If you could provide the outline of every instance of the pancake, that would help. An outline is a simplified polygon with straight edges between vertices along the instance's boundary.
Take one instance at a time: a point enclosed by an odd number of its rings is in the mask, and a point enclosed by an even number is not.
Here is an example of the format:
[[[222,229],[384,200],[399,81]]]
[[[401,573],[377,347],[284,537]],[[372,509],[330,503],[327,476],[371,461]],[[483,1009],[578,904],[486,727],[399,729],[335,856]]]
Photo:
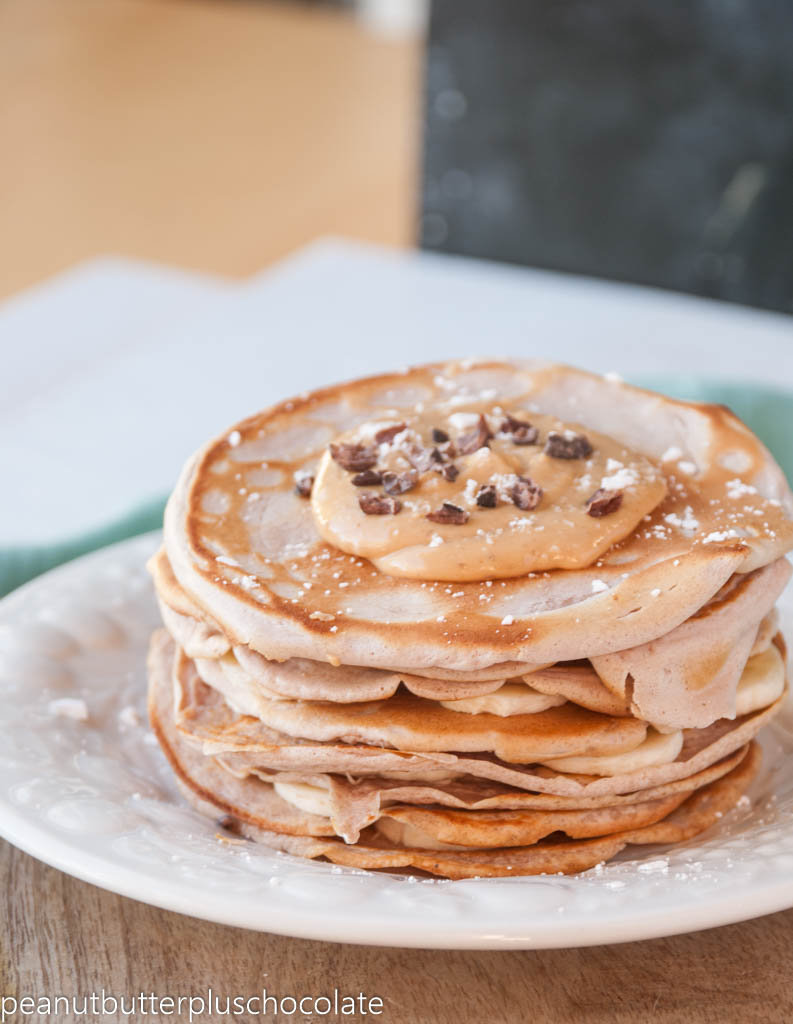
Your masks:
[[[547,694],[560,695],[573,702],[594,711],[610,715],[622,716],[631,714],[629,704],[625,693],[614,692],[605,686],[588,661],[561,663],[523,676],[524,681],[537,691]]]
[[[301,657],[369,667],[416,669],[435,666],[468,671],[507,661],[542,663],[606,654],[643,644],[670,631],[701,608],[736,572],[749,572],[781,557],[793,542],[793,501],[780,471],[758,440],[726,409],[671,400],[568,368],[501,363],[437,365],[333,387],[289,401],[248,419],[189,461],[165,512],[165,548],[178,583],[222,628],[224,635],[271,658]],[[464,413],[493,415],[495,407],[559,418],[559,427],[582,424],[665,466],[668,491],[642,524],[588,567],[477,581],[433,582],[387,574],[358,556],[331,547],[318,533],[310,503],[293,491],[293,473],[314,471],[335,437],[364,423],[408,419],[417,402],[430,406],[439,422]],[[447,544],[454,526],[438,526],[438,535]],[[676,460],[662,460],[669,451],[682,453]],[[462,502],[454,483],[448,495]]]
[[[769,614],[791,576],[791,566],[786,559],[780,559],[754,572],[740,576],[722,598],[717,597],[691,618],[665,635],[637,648],[591,658],[592,665],[605,685],[623,700],[627,698],[626,684],[631,681],[631,711],[638,717],[669,727],[703,727],[720,718],[734,716],[736,689],[750,653],[755,645],[761,623]]]
[[[162,619],[174,639],[190,657],[199,658],[223,657],[232,647],[232,642],[211,619],[185,592],[176,580],[164,549],[160,549],[149,561],[148,568],[154,580]],[[426,677],[451,682],[501,681],[544,666],[540,664],[520,662],[504,662],[469,671],[451,669],[439,666],[427,666],[420,672],[414,669],[418,678]],[[273,659],[264,657],[245,645],[236,644],[235,654],[251,674],[262,674],[272,671],[273,667],[293,659]],[[308,659],[299,659],[305,672],[313,665],[317,670],[326,668],[328,661],[313,662]],[[388,666],[382,672],[404,672],[397,667]]]
[[[749,748],[744,747],[710,767],[687,778],[629,794],[609,794],[599,797],[562,797],[546,793],[530,793],[481,779],[460,777],[444,782],[409,783],[385,778],[362,779],[351,782],[344,776],[259,771],[234,773],[239,779],[251,774],[275,785],[297,783],[327,792],[329,803],[328,813],[335,834],[349,842],[358,842],[361,830],[379,818],[381,808],[387,804],[434,805],[475,811],[484,810],[578,810],[621,807],[657,800],[675,794],[687,794],[726,774],[739,764]],[[223,768],[231,770],[221,754],[214,760]]]
[[[211,661],[192,666],[200,678],[225,698],[228,708],[264,723],[268,731],[295,738],[325,742],[334,740],[418,752],[470,752],[492,750],[503,762],[544,762],[559,768],[559,758],[586,758],[590,761],[635,761],[648,745],[646,724],[636,719],[591,712],[574,704],[501,718],[482,710],[470,715],[448,709],[467,701],[451,701],[440,705],[404,693],[378,703],[343,705],[306,701],[274,701],[231,686],[217,663]],[[750,658],[737,690],[741,700],[741,718],[775,704],[784,690],[785,676],[783,660],[775,648]],[[655,745],[680,737],[671,756],[653,760],[642,756],[630,771],[676,759],[685,736],[712,735],[698,730],[676,731],[665,736],[652,729]],[[176,674],[190,672],[191,668],[177,653]],[[596,774],[623,774],[628,768],[600,771]],[[575,767],[572,772],[590,772],[588,767]],[[497,699],[498,691],[480,701]]]
[[[438,702],[425,700],[408,693],[398,693],[388,699],[352,704],[334,702],[269,700],[258,695],[253,699],[228,685],[228,675],[218,670],[218,663],[208,660],[197,665],[198,675],[227,698],[232,707],[254,715],[270,728],[285,735],[324,742],[332,740],[419,751],[493,752],[502,760],[527,763],[565,754],[610,753],[636,748],[645,737],[646,725],[638,719],[597,714],[570,702],[534,714],[503,717],[486,713],[473,715],[450,710]]]
[[[529,674],[516,662],[502,667],[519,671],[526,682],[543,694],[562,694],[588,708],[610,714],[630,714],[626,698],[626,681],[632,680],[633,712],[639,717],[670,728],[697,727],[734,713],[735,689],[749,653],[768,644],[775,616],[772,605],[790,575],[789,562],[781,559],[754,573],[736,577],[697,613],[666,636],[641,647],[592,659],[601,677],[574,663],[537,667]],[[453,682],[400,672],[331,665],[307,659],[269,660],[244,645],[235,645],[232,656],[252,679],[258,681],[267,695],[298,699],[349,702],[376,700],[393,695],[401,685],[418,696],[441,700],[474,698],[496,691],[510,676],[506,674],[490,680]],[[239,676],[229,657],[230,643],[213,627],[187,613],[191,603],[179,590],[163,552],[154,557],[153,569],[158,585],[179,608],[178,612],[161,598],[164,623],[186,652],[199,659],[225,657],[225,670]]]
[[[221,755],[230,773],[242,776],[261,770],[290,772],[347,774],[356,778],[397,773],[401,779],[426,778],[428,773],[469,776],[533,792],[563,796],[595,798],[610,794],[630,793],[684,779],[704,770],[744,747],[780,709],[784,696],[765,709],[732,721],[722,720],[703,730],[685,731],[682,749],[672,762],[621,775],[598,777],[562,772],[540,765],[523,766],[503,762],[489,754],[469,755],[436,751],[392,750],[371,745],[313,741],[291,737],[270,728],[255,717],[236,715],[218,692],[205,684],[197,675],[194,665],[175,649],[169,637],[163,632],[154,635],[149,662],[152,702],[166,709],[174,698],[176,729],[183,739],[204,755]]]
[[[369,832],[358,844],[347,844],[338,839],[319,839],[275,833],[243,821],[239,823],[239,833],[276,849],[308,858],[324,858],[334,863],[351,867],[387,870],[414,868],[451,879],[578,873],[609,860],[628,846],[680,842],[693,838],[716,823],[738,802],[759,768],[759,751],[753,746],[752,755],[726,776],[696,792],[675,811],[659,823],[595,839],[548,841],[525,847],[455,851],[400,848]],[[217,814],[217,807],[200,796],[189,782],[182,783],[186,799],[205,813]]]
[[[556,835],[560,830],[549,831],[555,814],[566,815],[566,826],[572,833],[603,830],[612,822],[631,820],[634,825],[593,839],[533,840],[532,844],[466,848],[461,850],[416,848],[396,842],[369,826],[354,845],[329,836],[330,822],[322,816],[299,811],[278,796],[270,786],[258,780],[238,780],[224,772],[212,759],[203,757],[181,739],[171,720],[159,716],[156,701],[151,707],[151,722],[188,799],[203,812],[223,819],[237,832],[284,851],[356,867],[389,869],[414,867],[451,878],[581,871],[609,858],[629,844],[674,842],[690,838],[709,827],[737,802],[757,770],[759,755],[755,746],[732,771],[680,801],[677,796],[655,802],[655,807],[632,805],[630,811],[536,812],[534,816],[502,822],[502,834],[506,831],[521,844],[527,836]],[[419,818],[424,829],[433,828],[450,838],[466,838],[466,832],[447,816],[456,812],[446,812],[443,817]],[[388,812],[389,819],[404,825],[406,816],[419,811],[395,808]],[[479,824],[480,836],[490,837],[489,821],[485,817]],[[666,816],[656,821],[649,820],[666,810]]]
[[[496,691],[516,674],[540,693],[565,696],[589,709],[609,714],[631,714],[626,698],[626,680],[633,679],[634,713],[659,725],[683,728],[706,724],[732,712],[737,682],[749,654],[768,646],[776,620],[774,611],[767,611],[790,574],[789,563],[782,559],[753,574],[737,577],[738,584],[727,586],[690,619],[657,642],[596,659],[605,686],[587,663],[560,663],[555,666],[502,665],[503,673],[488,679],[450,679],[416,676],[405,672],[342,666],[298,658],[281,662],[269,660],[244,645],[232,646],[215,628],[195,617],[199,614],[179,590],[162,551],[151,562],[157,585],[179,608],[178,612],[161,597],[162,620],[185,653],[197,659],[220,658],[231,685],[250,687],[257,683],[266,696],[348,703],[391,697],[401,685],[417,696],[440,700],[476,698]],[[669,700],[664,700],[673,685],[681,688],[674,701],[676,719],[669,719]]]
[[[786,650],[775,606],[792,573],[785,556],[793,546],[793,495],[772,456],[746,427],[724,407],[681,402],[571,368],[536,362],[486,360],[433,364],[309,392],[255,414],[204,446],[186,464],[166,507],[163,547],[149,563],[165,629],[154,632],[149,655],[149,711],[152,727],[188,801],[239,836],[294,855],[376,870],[417,870],[452,878],[584,871],[629,847],[684,841],[713,825],[737,802],[759,767],[756,736],[787,700]]]
[[[403,845],[442,848],[446,846],[481,848],[518,847],[532,845],[556,833],[575,839],[591,838],[655,824],[668,816],[687,799],[687,794],[681,793],[654,800],[615,807],[581,810],[529,811],[466,811],[408,806],[390,807],[383,811],[377,823],[377,832]]]

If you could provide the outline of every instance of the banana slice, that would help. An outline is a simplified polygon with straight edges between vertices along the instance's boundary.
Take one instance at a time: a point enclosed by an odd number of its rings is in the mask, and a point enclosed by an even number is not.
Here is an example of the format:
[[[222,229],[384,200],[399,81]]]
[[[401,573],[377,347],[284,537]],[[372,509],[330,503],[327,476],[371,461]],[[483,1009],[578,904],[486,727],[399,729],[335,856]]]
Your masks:
[[[414,825],[400,822],[387,817],[379,820],[375,827],[383,836],[399,847],[410,848],[445,850],[465,850],[470,848],[464,846],[445,843],[437,840]]]
[[[537,713],[565,703],[567,699],[562,696],[541,694],[525,683],[507,682],[498,689],[483,696],[438,702],[444,707],[450,710],[473,714],[486,712],[501,717],[508,717],[513,715]]]
[[[331,812],[331,798],[328,791],[319,787],[307,783],[297,782],[285,782],[275,781],[274,786],[275,792],[284,800],[304,812],[330,818]]]
[[[739,717],[768,706],[774,702],[783,692],[785,684],[785,666],[779,651],[772,643],[766,650],[749,658],[738,685],[736,695],[736,716]]]
[[[653,765],[665,764],[674,761],[683,746],[683,733],[680,729],[672,733],[662,734],[650,726],[644,741],[637,747],[632,750],[612,755],[588,756],[573,756],[545,761],[541,763],[558,771],[600,776],[613,776],[631,773]]]

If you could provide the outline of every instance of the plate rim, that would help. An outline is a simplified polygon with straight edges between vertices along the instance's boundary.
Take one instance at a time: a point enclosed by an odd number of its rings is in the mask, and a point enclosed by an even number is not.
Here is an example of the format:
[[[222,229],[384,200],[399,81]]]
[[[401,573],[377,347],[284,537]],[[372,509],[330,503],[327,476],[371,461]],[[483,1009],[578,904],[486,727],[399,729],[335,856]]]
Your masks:
[[[341,925],[333,928],[313,910],[298,907],[267,913],[266,906],[241,913],[229,913],[229,904],[220,905],[224,896],[203,892],[204,905],[196,906],[195,893],[187,891],[186,883],[161,882],[144,871],[109,865],[107,859],[72,848],[68,842],[52,843],[53,833],[43,827],[17,820],[17,830],[7,828],[6,812],[13,806],[0,798],[0,836],[16,848],[55,869],[101,889],[164,910],[226,926],[304,939],[390,948],[502,950],[576,948],[641,941],[684,934],[760,918],[793,907],[793,879],[766,887],[753,887],[726,901],[717,896],[688,910],[683,924],[679,918],[679,906],[651,911],[639,919],[623,914],[604,922],[569,918],[556,927],[543,922],[536,926],[536,934],[499,932],[481,925],[467,932],[447,926],[410,933],[406,922],[389,920],[387,938],[376,932],[383,927],[382,917],[336,917]],[[148,894],[140,893],[144,882],[154,887]],[[478,879],[477,884],[487,884],[490,879]],[[167,895],[158,891],[166,888],[172,890]],[[98,866],[96,871],[89,870],[93,862]]]

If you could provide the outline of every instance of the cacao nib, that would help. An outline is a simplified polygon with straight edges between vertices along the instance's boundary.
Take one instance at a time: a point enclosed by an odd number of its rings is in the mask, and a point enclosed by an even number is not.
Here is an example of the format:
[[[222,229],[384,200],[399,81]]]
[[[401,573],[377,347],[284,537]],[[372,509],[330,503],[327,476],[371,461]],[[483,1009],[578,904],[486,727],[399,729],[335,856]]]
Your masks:
[[[537,507],[542,499],[543,493],[542,488],[527,477],[519,477],[517,481],[510,489],[510,496],[514,504],[522,510],[531,510]]]
[[[330,449],[331,457],[343,468],[348,471],[357,472],[369,469],[377,463],[378,453],[376,446],[365,446],[361,444],[343,443],[330,443]]]
[[[492,485],[482,485],[479,489],[476,496],[476,503],[479,507],[488,508],[492,508],[496,507],[498,501],[496,488]]]
[[[443,478],[449,482],[454,482],[458,477],[460,472],[457,466],[451,462],[444,465],[435,467],[438,472],[443,476]]]
[[[374,439],[377,444],[390,443],[395,437],[406,429],[406,423],[401,423],[380,430],[375,435]]]
[[[457,447],[460,454],[463,455],[470,454],[487,445],[490,440],[493,436],[486,419],[484,415],[480,415],[477,425],[471,430],[460,436],[457,440]]]
[[[389,515],[396,514],[401,510],[402,504],[397,498],[373,493],[364,493],[359,496],[359,506],[366,515]]]
[[[427,517],[430,521],[440,524],[461,525],[466,523],[469,517],[467,512],[462,508],[450,502],[444,502],[440,507],[427,515]]]
[[[502,423],[500,427],[500,432],[511,435],[513,443],[520,445],[532,445],[537,443],[539,437],[539,433],[538,429],[527,421],[522,421],[508,414],[506,418]]]
[[[379,471],[372,469],[368,469],[354,475],[351,479],[351,483],[356,487],[365,486],[374,486],[379,485],[382,481],[382,475]]]
[[[432,441],[437,444],[442,444],[448,442],[450,439],[448,433],[438,428],[433,428],[431,433]]]
[[[600,488],[591,495],[586,504],[586,511],[588,515],[595,517],[601,517],[616,512],[621,506],[624,492],[619,489],[611,490]]]
[[[396,495],[408,492],[415,487],[418,481],[418,472],[414,469],[399,474],[392,472],[385,472],[382,476],[382,483],[385,490],[388,494]]]
[[[593,448],[586,436],[582,434],[575,434],[569,437],[557,432],[550,432],[544,449],[545,454],[555,458],[566,459],[588,458],[593,453]]]
[[[429,448],[422,448],[417,446],[413,446],[404,453],[404,454],[413,467],[422,473],[438,467],[445,461],[444,456],[437,447]]]
[[[416,445],[413,445],[404,452],[405,456],[412,466],[420,472],[426,472],[431,468],[432,462],[430,455],[430,450]]]

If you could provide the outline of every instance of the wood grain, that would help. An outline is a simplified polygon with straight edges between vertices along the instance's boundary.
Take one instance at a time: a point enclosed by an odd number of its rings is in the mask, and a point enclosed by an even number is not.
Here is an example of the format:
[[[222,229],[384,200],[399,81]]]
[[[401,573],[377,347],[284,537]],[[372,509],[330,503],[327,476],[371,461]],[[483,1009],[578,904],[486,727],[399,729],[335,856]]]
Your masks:
[[[319,236],[335,233],[398,246],[413,240],[418,131],[419,40],[388,40],[367,34],[349,14],[300,4],[150,0],[1,0],[0,15],[0,297],[82,260],[110,252],[230,275],[247,275]]]
[[[6,882],[8,917],[0,936],[0,963],[6,968],[0,991],[15,993],[84,993],[103,988],[109,992],[201,993],[210,985],[218,994],[257,994],[265,984],[271,991],[320,994],[333,986],[383,997],[386,1011],[377,1019],[393,1024],[469,1024],[579,1022],[590,1024],[634,1024],[639,1021],[762,1024],[793,1019],[793,991],[789,972],[793,950],[793,911],[737,925],[668,939],[571,950],[459,952],[390,949],[332,944],[249,932],[193,920],[125,899],[72,879],[2,844],[0,851],[0,873]]]

